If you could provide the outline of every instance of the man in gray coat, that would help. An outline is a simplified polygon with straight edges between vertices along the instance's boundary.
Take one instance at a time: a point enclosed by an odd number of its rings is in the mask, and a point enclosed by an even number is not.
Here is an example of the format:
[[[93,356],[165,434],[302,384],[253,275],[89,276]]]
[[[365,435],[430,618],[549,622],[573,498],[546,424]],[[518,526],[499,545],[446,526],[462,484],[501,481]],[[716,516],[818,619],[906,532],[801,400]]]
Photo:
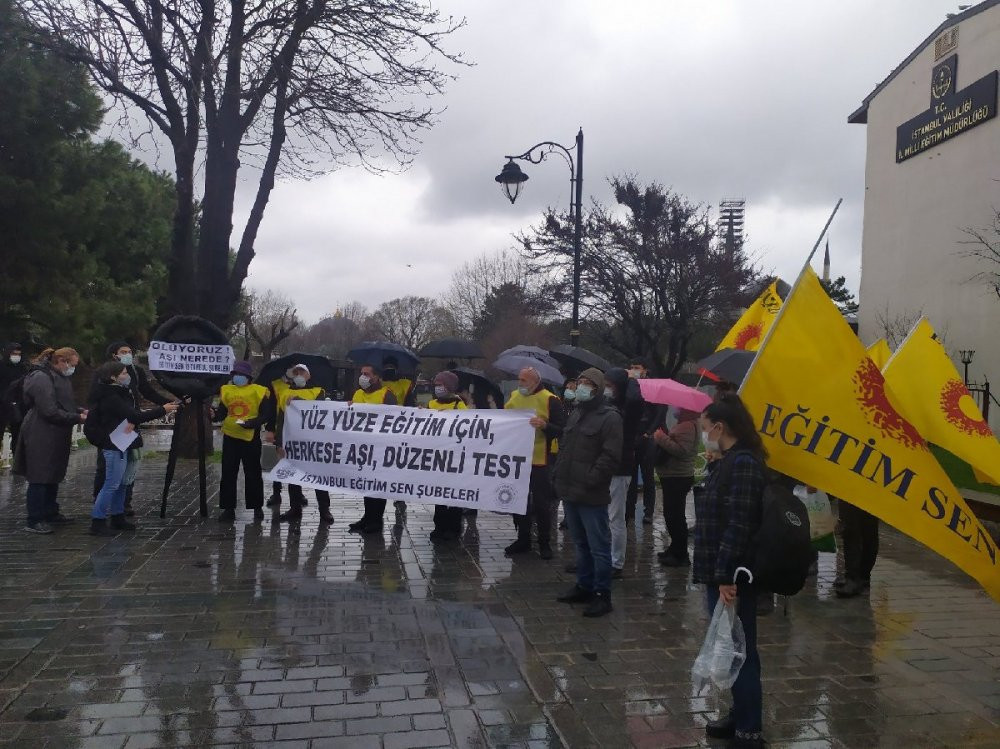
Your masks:
[[[576,547],[577,582],[571,590],[556,600],[568,603],[588,603],[583,616],[592,617],[602,616],[613,610],[610,596],[611,576],[611,545],[608,512],[611,479],[619,465],[622,449],[623,431],[621,414],[614,407],[606,402],[603,394],[605,378],[599,370],[592,368],[584,371],[577,380],[576,406],[567,423],[561,438],[554,476],[557,493],[563,500],[566,521]]]

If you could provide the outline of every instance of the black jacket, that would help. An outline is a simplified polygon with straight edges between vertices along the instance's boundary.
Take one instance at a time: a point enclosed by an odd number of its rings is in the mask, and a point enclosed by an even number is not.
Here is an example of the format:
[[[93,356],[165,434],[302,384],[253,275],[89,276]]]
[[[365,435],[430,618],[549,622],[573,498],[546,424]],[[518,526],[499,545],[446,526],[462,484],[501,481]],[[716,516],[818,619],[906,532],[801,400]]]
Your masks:
[[[634,470],[636,457],[636,447],[646,406],[636,380],[629,377],[626,370],[619,368],[612,368],[605,373],[605,380],[615,386],[616,397],[612,403],[622,416],[622,432],[623,442],[620,460],[614,476],[631,476]]]
[[[3,358],[0,362],[0,423],[12,421],[19,422],[23,416],[21,402],[22,392],[19,381],[30,371],[28,365],[23,361],[18,364],[12,364],[9,360],[9,351],[5,349],[3,353]],[[13,386],[18,383],[17,387]]]
[[[110,439],[110,435],[123,420],[127,420],[138,428],[140,424],[160,418],[165,415],[165,410],[161,405],[141,412],[135,406],[131,389],[108,383],[97,383],[93,386],[88,404],[89,412],[84,431],[87,438],[94,445],[102,449],[117,449]],[[131,446],[142,447],[141,434]]]
[[[622,419],[617,409],[605,402],[602,394],[597,394],[591,401],[577,404],[567,422],[559,443],[559,451],[555,465],[554,481],[559,498],[566,501],[595,506],[608,505],[610,501],[610,482],[616,471],[621,457],[622,441]]]
[[[133,409],[139,409],[143,399],[161,407],[174,399],[163,395],[153,387],[146,372],[140,365],[126,365],[126,370],[129,374],[131,379],[128,390],[131,395]],[[91,387],[88,402],[93,399],[100,384],[95,377]]]

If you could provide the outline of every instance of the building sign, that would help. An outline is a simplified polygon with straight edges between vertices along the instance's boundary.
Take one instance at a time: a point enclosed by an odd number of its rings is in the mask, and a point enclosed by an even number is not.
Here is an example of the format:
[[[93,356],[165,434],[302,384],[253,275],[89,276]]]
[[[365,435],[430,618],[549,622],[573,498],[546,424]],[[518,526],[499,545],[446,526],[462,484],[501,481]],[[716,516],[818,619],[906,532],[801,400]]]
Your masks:
[[[896,162],[899,163],[967,131],[996,116],[998,72],[994,71],[961,90],[956,90],[958,55],[953,55],[934,66],[931,79],[931,105],[929,109],[897,127]]]
[[[955,26],[942,33],[935,41],[935,60],[939,60],[945,55],[957,48],[959,32],[959,27]]]

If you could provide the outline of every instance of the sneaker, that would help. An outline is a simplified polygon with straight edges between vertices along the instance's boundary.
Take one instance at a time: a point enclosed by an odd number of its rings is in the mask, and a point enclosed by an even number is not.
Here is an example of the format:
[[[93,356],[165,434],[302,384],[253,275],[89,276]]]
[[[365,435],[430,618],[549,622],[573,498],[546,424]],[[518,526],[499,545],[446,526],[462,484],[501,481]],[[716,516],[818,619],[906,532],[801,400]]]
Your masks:
[[[564,594],[556,598],[557,602],[568,603],[582,603],[589,602],[594,596],[593,592],[585,589],[574,583],[572,588]]]
[[[859,596],[864,591],[864,587],[862,583],[857,581],[848,579],[842,586],[835,588],[835,595],[840,598],[851,598]]]
[[[546,543],[547,544],[539,544],[539,555],[541,559],[546,560],[551,560],[553,557],[553,552],[550,544]]]
[[[116,536],[117,532],[108,526],[106,519],[100,519],[92,518],[91,526],[88,532],[91,535],[103,537],[109,537]]]
[[[302,514],[301,509],[296,509],[287,511],[281,514],[277,518],[279,522],[286,522],[297,523],[301,520]]]
[[[265,516],[264,510],[261,508],[255,508],[253,511],[253,516],[255,521],[262,521]]]
[[[60,525],[69,523],[73,522],[74,519],[66,516],[61,513],[57,513],[56,515],[46,518],[46,522],[51,525]]]
[[[531,548],[531,544],[530,540],[523,540],[519,539],[504,548],[505,554],[509,556],[528,552]]]
[[[235,509],[223,509],[220,513],[218,517],[218,522],[231,522],[235,520]]]
[[[266,502],[266,507],[279,507],[281,504],[282,498],[280,494],[275,494],[270,497]]]
[[[731,739],[735,737],[735,719],[731,712],[723,717],[706,723],[705,730],[707,737],[721,739]]]
[[[319,512],[319,514],[321,521],[329,524],[334,522],[334,518],[331,513],[328,509],[324,509]]]
[[[367,517],[363,517],[357,521],[353,522],[348,525],[348,530],[351,532],[360,532],[363,527],[368,523]]]
[[[30,522],[24,526],[23,530],[27,532],[38,534],[52,534],[54,531],[48,524],[42,521],[32,523]]]
[[[109,524],[112,529],[124,531],[136,531],[136,525],[127,521],[123,513],[118,515],[112,515],[110,518]]]
[[[604,616],[613,610],[609,592],[600,591],[594,593],[593,597],[588,605],[583,612],[583,617],[594,618]]]
[[[763,738],[759,733],[751,734],[743,734],[740,732],[736,732],[730,744],[731,749],[763,749],[766,745]]]

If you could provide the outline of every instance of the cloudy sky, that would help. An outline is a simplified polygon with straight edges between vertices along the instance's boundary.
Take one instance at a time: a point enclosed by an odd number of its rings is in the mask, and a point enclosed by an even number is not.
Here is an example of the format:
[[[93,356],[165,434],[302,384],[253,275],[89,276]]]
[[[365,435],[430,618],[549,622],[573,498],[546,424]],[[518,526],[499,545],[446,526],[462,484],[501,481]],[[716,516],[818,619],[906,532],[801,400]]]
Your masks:
[[[792,280],[838,197],[845,201],[829,233],[834,275],[844,274],[855,292],[859,279],[864,180],[865,128],[845,121],[868,93],[958,5],[944,0],[848,0],[836,3],[765,0],[625,0],[615,3],[593,0],[449,0],[437,6],[469,23],[451,38],[450,49],[463,52],[476,66],[454,70],[459,76],[437,103],[446,108],[409,169],[380,177],[351,167],[311,181],[284,181],[273,191],[248,282],[253,289],[274,288],[295,298],[301,316],[310,323],[334,311],[338,303],[357,300],[369,306],[406,294],[436,296],[446,291],[452,270],[470,257],[511,246],[510,235],[536,222],[546,206],[569,207],[568,168],[557,159],[525,168],[531,178],[515,206],[510,205],[493,181],[507,153],[519,153],[540,140],[555,140],[570,146],[580,125],[585,132],[585,197],[608,202],[607,176],[630,171],[646,181],[658,181],[698,202],[714,206],[723,198],[746,198],[748,239],[765,269]],[[235,222],[238,229],[250,202],[245,198]]]

